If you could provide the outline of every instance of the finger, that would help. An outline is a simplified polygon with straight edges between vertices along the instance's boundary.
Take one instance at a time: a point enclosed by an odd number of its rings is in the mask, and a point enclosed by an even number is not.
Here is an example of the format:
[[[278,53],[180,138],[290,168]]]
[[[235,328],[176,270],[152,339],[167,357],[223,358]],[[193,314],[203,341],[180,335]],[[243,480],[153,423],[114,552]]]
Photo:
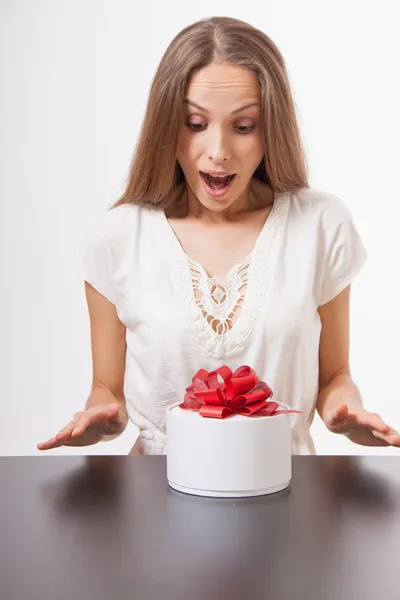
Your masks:
[[[330,426],[336,427],[344,424],[348,413],[348,408],[346,404],[341,404],[332,409],[328,415],[327,420]]]
[[[71,438],[76,438],[83,434],[90,425],[92,421],[92,417],[90,416],[89,411],[87,411],[78,414],[74,420],[74,425],[70,434]]]
[[[356,412],[348,414],[348,420],[353,426],[355,425],[361,427],[368,427],[377,431],[383,434],[387,434],[390,430],[390,426],[384,422],[379,416],[373,414],[366,411],[359,412],[361,413]]]
[[[58,441],[55,436],[46,441],[37,444],[37,449],[40,450],[47,450],[59,447],[63,445],[63,443]]]
[[[107,408],[107,414],[108,418],[110,418],[115,416],[118,414],[120,409],[120,405],[117,403],[111,403]]]
[[[55,437],[59,441],[63,441],[69,438],[70,438],[72,432],[75,426],[75,422],[73,419],[69,424],[58,432]]]
[[[81,434],[83,427],[83,431],[89,427],[97,427],[102,426],[107,429],[111,426],[110,421],[119,414],[120,407],[118,403],[113,403],[103,407],[93,407],[84,413],[82,413],[79,421],[75,429],[72,434],[73,436]]]
[[[71,437],[72,432],[75,427],[75,420],[72,420],[68,425],[60,430],[56,435],[44,442],[38,444],[37,447],[40,450],[47,450],[47,449],[59,447],[65,444]]]
[[[71,433],[71,437],[74,438],[78,437],[84,433],[89,427],[94,427],[103,424],[109,425],[108,420],[118,414],[119,408],[119,403],[114,403],[109,405],[100,407],[92,407],[85,411],[77,414],[75,417],[75,426]]]
[[[372,429],[372,433],[374,436],[376,438],[383,441],[387,445],[398,447],[400,447],[400,435],[397,431],[392,428],[389,428],[389,433],[387,434],[383,434],[380,432]]]
[[[385,423],[382,419],[379,418],[377,422],[371,422],[370,427],[378,431],[383,434],[389,434],[391,429],[389,425]]]

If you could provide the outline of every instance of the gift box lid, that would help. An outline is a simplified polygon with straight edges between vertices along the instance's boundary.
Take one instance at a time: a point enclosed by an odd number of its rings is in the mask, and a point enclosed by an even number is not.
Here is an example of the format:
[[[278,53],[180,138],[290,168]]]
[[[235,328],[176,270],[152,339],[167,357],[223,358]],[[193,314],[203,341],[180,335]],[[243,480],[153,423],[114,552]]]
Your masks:
[[[250,422],[255,419],[259,420],[262,419],[266,419],[277,418],[286,416],[286,414],[258,415],[248,415],[234,414],[224,418],[214,418],[201,416],[198,411],[194,411],[189,409],[181,408],[180,402],[169,406],[167,410],[172,413],[174,417],[186,420],[190,419],[194,420],[199,419],[218,422],[237,422],[241,421],[246,422]],[[278,402],[280,410],[289,410],[290,406]]]

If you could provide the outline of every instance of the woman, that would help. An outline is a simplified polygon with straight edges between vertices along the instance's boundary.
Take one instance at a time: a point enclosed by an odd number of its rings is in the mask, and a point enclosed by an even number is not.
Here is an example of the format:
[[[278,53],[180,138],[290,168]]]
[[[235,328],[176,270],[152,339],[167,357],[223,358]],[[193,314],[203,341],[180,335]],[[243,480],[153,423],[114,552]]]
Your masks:
[[[84,409],[54,437],[37,446],[43,450],[63,445],[85,446],[120,435],[130,418],[141,432],[132,452],[142,454],[166,454],[165,408],[180,399],[198,368],[212,370],[226,363],[233,369],[248,364],[273,388],[275,398],[302,412],[292,418],[292,453],[315,454],[309,429],[316,409],[329,431],[344,434],[357,445],[400,445],[400,438],[377,414],[366,411],[349,369],[349,315],[350,285],[365,261],[366,254],[349,212],[338,197],[310,188],[287,72],[278,48],[264,33],[245,23],[231,18],[214,17],[195,23],[181,31],[168,47],[155,76],[142,129],[124,195],[95,223],[82,248],[79,262],[89,308],[93,364],[93,387]]]

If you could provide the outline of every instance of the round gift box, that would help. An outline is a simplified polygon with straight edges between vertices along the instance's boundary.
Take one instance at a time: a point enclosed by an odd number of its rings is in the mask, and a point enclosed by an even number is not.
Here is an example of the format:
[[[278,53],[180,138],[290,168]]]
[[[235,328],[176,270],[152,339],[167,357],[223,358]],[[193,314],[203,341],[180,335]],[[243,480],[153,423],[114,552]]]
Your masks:
[[[289,486],[291,478],[291,434],[290,413],[272,416],[251,416],[235,415],[224,419],[204,417],[200,416],[198,412],[180,408],[178,402],[168,407],[166,417],[167,445],[167,477],[170,487],[178,491],[195,495],[215,497],[242,497],[266,495],[280,491]],[[281,409],[288,410],[289,406],[279,403]]]

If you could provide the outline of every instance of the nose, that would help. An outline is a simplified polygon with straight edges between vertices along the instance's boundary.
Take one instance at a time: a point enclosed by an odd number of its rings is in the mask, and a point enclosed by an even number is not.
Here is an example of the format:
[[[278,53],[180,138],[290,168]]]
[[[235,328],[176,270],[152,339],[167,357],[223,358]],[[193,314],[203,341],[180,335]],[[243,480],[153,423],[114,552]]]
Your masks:
[[[214,132],[210,133],[210,137],[208,146],[207,151],[208,156],[211,161],[218,163],[228,160],[229,156],[228,142],[225,135],[225,138],[221,130],[216,129]]]

